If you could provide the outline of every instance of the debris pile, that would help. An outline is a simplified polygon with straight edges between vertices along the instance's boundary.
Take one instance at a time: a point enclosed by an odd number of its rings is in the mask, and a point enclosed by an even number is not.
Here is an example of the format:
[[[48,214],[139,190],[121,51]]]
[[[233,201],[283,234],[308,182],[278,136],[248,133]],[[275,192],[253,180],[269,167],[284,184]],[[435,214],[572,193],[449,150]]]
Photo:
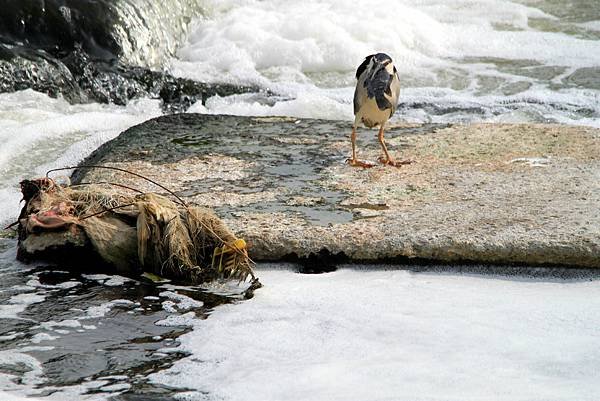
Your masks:
[[[19,244],[17,258],[23,261],[42,259],[55,260],[82,268],[99,265],[109,268],[121,274],[136,275],[148,272],[164,277],[191,283],[199,283],[221,278],[231,278],[244,281],[249,278],[256,281],[247,252],[245,241],[237,238],[210,209],[189,206],[181,201],[177,203],[164,196],[153,193],[128,194],[117,184],[102,183],[67,186],[62,186],[48,178],[21,181],[21,189],[25,203],[19,218]]]

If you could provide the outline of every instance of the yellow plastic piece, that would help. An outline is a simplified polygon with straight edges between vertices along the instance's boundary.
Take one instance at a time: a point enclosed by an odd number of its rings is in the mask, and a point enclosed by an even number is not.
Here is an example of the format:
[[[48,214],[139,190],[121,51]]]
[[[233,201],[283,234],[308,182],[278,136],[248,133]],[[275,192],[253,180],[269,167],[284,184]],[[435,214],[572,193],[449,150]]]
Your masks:
[[[236,248],[240,250],[245,249],[246,247],[246,243],[244,239],[237,239],[232,245]]]
[[[213,269],[215,269],[219,272],[223,271],[225,267],[230,268],[234,266],[238,255],[241,253],[245,254],[247,245],[244,239],[237,239],[231,244],[220,247],[216,247],[213,252],[212,265]]]

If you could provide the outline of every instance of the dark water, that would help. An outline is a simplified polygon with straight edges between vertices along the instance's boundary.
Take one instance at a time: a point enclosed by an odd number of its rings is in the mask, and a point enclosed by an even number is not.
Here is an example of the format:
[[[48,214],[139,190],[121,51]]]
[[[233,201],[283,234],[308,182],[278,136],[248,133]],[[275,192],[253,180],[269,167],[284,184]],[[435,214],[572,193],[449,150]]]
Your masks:
[[[167,400],[180,391],[150,384],[146,380],[148,375],[170,367],[173,361],[186,355],[173,349],[178,345],[177,337],[191,329],[186,325],[161,325],[161,321],[191,313],[194,318],[206,319],[215,306],[242,300],[235,292],[243,289],[234,286],[205,288],[176,285],[94,274],[83,274],[65,271],[55,266],[27,266],[14,261],[14,240],[0,239],[0,272],[3,278],[0,288],[0,383],[5,383],[0,390],[15,390],[42,397],[53,394],[62,399],[70,399],[68,394],[98,394],[98,399],[131,400]],[[32,364],[28,356],[39,362]]]

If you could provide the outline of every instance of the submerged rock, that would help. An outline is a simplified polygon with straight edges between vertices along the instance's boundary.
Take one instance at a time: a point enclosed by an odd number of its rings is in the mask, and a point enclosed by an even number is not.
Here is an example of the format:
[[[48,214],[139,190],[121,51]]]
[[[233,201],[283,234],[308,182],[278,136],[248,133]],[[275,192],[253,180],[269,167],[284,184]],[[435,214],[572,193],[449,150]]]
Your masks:
[[[289,118],[262,118],[182,114],[160,117],[131,128],[93,153],[81,165],[96,164],[124,168],[149,177],[172,189],[188,202],[214,208],[238,236],[248,240],[250,256],[256,260],[276,260],[299,258],[321,262],[328,258],[347,261],[404,261],[415,258],[438,262],[473,262],[491,264],[561,265],[583,267],[600,267],[600,180],[600,129],[554,125],[477,124],[473,125],[404,125],[389,128],[386,135],[392,154],[416,162],[401,168],[378,166],[371,169],[353,168],[344,163],[349,154],[349,123]],[[151,184],[114,171],[79,168],[73,175],[74,182],[117,182],[146,191],[157,191]],[[380,153],[375,131],[359,136],[360,157],[375,160]]]

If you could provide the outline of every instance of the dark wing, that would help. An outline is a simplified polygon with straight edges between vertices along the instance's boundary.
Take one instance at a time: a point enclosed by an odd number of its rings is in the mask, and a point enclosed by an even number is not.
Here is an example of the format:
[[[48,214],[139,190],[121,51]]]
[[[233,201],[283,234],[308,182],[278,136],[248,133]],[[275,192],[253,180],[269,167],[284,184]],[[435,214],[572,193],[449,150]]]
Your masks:
[[[389,85],[388,89],[385,93],[390,97],[390,101],[393,107],[391,109],[391,114],[390,116],[394,114],[398,106],[400,91],[400,80],[398,72],[394,66],[392,78]]]
[[[364,61],[362,63],[358,68],[356,72],[356,79],[358,80],[360,76],[366,69],[370,61],[374,56],[374,54],[366,57]]]

